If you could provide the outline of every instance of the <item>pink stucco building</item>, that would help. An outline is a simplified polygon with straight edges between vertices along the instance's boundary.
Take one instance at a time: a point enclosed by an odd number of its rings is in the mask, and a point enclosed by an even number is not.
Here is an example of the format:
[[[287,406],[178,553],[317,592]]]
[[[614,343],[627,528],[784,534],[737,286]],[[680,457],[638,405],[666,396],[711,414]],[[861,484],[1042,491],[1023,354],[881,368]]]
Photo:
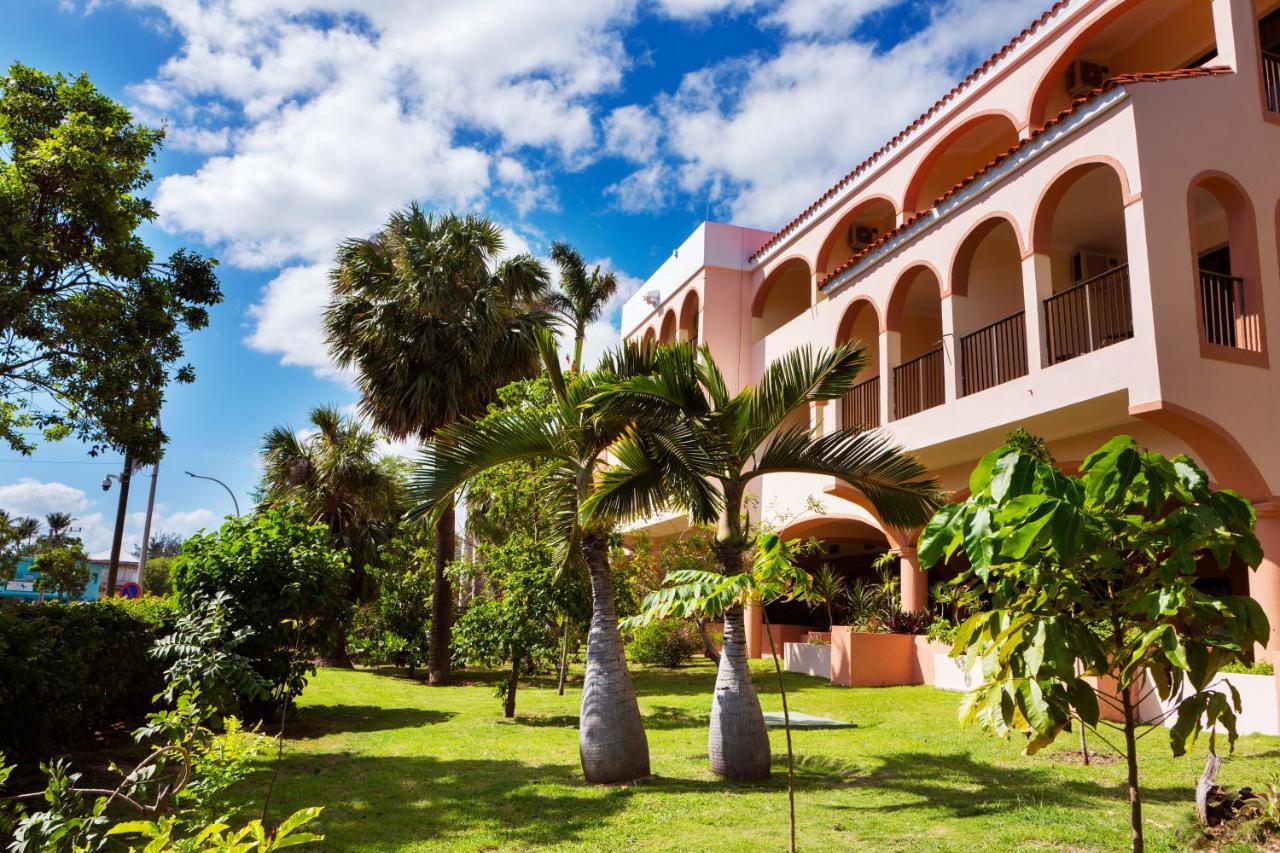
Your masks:
[[[751,383],[766,363],[798,345],[861,340],[873,358],[865,379],[841,404],[815,407],[809,414],[818,430],[851,424],[882,426],[922,459],[961,497],[974,462],[1018,425],[1047,438],[1058,461],[1070,466],[1115,433],[1130,433],[1156,451],[1198,458],[1219,486],[1237,489],[1256,503],[1266,560],[1258,572],[1234,571],[1217,586],[1256,597],[1272,621],[1267,654],[1280,657],[1280,357],[1271,365],[1270,342],[1280,346],[1280,0],[1062,0],[776,233],[707,222],[679,247],[623,310],[625,336],[706,342],[733,385]],[[757,512],[787,520],[790,535],[821,538],[829,562],[854,575],[887,547],[901,553],[904,608],[924,607],[930,580],[917,571],[911,534],[886,528],[846,485],[814,475],[774,475],[759,481]],[[644,524],[655,535],[678,531],[686,522],[675,516]],[[772,622],[806,624],[805,613],[771,613]],[[758,612],[751,645],[760,646]]]

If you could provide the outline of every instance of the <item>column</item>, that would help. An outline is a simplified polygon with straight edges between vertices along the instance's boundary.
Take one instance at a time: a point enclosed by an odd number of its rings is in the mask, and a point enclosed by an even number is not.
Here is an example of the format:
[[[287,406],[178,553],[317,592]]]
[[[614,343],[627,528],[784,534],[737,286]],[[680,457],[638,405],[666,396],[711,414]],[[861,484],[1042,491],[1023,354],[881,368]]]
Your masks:
[[[1041,253],[1032,253],[1024,258],[1022,264],[1022,276],[1029,375],[1034,375],[1048,365],[1047,345],[1048,331],[1045,326],[1043,303],[1053,292],[1051,261],[1048,255]]]
[[[762,658],[765,645],[765,640],[763,634],[763,609],[759,604],[751,603],[744,608],[744,617],[746,632],[748,658]]]
[[[893,367],[900,362],[901,342],[901,334],[896,331],[882,331],[880,335],[879,355],[880,359],[880,409],[882,425],[886,425],[895,418],[893,404]]]
[[[1249,596],[1257,601],[1265,613],[1270,624],[1270,637],[1265,646],[1255,647],[1255,656],[1259,659],[1269,658],[1273,663],[1280,664],[1280,507],[1259,507],[1260,512],[1257,520],[1256,533],[1262,546],[1264,556],[1261,565],[1255,570],[1248,572]]]
[[[1261,83],[1258,48],[1258,24],[1253,0],[1212,0],[1212,12],[1218,58],[1213,64],[1229,66],[1243,77],[1251,75]]]
[[[959,398],[959,343],[955,333],[955,313],[954,296],[948,295],[940,300],[941,332],[941,344],[943,351],[944,391],[944,403],[951,403]]]
[[[895,549],[900,561],[901,599],[900,608],[905,611],[920,611],[928,608],[928,571],[921,571],[918,556],[914,547]]]

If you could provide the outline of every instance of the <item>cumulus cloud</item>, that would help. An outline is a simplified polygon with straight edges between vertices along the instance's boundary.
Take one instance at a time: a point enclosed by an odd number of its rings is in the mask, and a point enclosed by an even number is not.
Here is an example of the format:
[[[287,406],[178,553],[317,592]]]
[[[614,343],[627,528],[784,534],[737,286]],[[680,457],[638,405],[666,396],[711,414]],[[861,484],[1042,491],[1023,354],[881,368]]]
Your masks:
[[[47,514],[54,512],[81,513],[89,504],[86,493],[82,490],[59,482],[45,482],[30,478],[22,478],[14,483],[0,485],[0,508],[13,517],[32,517],[42,521]]]
[[[605,147],[607,152],[641,163],[651,160],[657,153],[661,127],[661,121],[646,108],[636,105],[628,105],[614,109],[604,121]]]

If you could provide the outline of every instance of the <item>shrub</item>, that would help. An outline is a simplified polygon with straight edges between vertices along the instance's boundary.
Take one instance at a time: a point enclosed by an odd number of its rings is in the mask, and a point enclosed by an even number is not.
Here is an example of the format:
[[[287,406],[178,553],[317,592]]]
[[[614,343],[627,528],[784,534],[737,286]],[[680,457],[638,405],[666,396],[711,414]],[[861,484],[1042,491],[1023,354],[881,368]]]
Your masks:
[[[132,725],[145,717],[153,698],[163,687],[163,666],[147,654],[156,638],[167,631],[173,620],[172,603],[148,597],[131,603],[119,599],[74,605],[54,604],[10,603],[0,606],[0,751],[20,760],[38,760],[65,748],[85,744],[96,732],[119,723]]]
[[[953,645],[958,632],[958,627],[945,620],[936,620],[931,623],[925,633],[928,639],[933,642],[949,645]]]
[[[233,633],[244,629],[251,633],[237,651],[249,659],[271,694],[284,702],[299,694],[315,669],[312,662],[347,612],[348,565],[346,555],[330,546],[330,531],[324,525],[308,523],[298,509],[286,505],[268,507],[247,517],[229,519],[218,532],[196,535],[187,541],[175,567],[174,582],[180,604],[188,611],[198,610],[225,592],[226,628]],[[276,710],[250,701],[243,710],[253,719]]]
[[[156,556],[147,559],[144,569],[142,586],[145,593],[161,596],[173,594],[172,572],[176,557]]]
[[[1230,673],[1260,675],[1275,675],[1275,670],[1274,665],[1268,661],[1257,661],[1251,664],[1246,664],[1237,662],[1233,662],[1226,664],[1221,667],[1220,671],[1226,673]]]
[[[890,633],[898,634],[917,635],[926,634],[933,621],[933,616],[928,610],[916,611],[906,611],[898,609],[893,609],[886,615],[885,626]]]
[[[686,622],[677,620],[665,620],[650,623],[636,629],[626,649],[628,658],[633,662],[671,667],[678,667],[703,646],[693,627]]]

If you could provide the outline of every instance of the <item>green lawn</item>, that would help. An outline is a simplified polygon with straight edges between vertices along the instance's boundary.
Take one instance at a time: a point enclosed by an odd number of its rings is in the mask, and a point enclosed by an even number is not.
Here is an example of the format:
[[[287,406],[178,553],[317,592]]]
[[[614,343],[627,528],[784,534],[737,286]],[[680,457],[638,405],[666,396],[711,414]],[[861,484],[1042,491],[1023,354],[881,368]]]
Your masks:
[[[520,690],[517,720],[505,721],[493,689],[497,676],[461,672],[458,686],[436,689],[392,673],[322,670],[308,688],[294,723],[270,810],[276,821],[294,807],[326,805],[319,827],[332,850],[476,850],[532,848],[638,850],[785,850],[786,816],[784,738],[774,731],[775,775],[768,783],[735,786],[715,780],[706,769],[706,726],[713,669],[704,662],[678,670],[638,669],[637,684],[649,734],[654,778],[633,786],[604,788],[584,785],[578,768],[575,726],[579,697],[573,688],[560,698],[548,684]],[[788,676],[793,710],[856,721],[857,729],[796,732],[795,741],[800,764],[797,804],[802,850],[909,850],[1118,849],[1128,846],[1123,764],[1083,767],[1049,754],[1022,756],[1018,745],[957,727],[958,695],[924,687],[846,690],[804,676]],[[1194,781],[1203,766],[1203,749],[1186,759],[1172,759],[1162,730],[1142,740],[1149,849],[1165,849],[1186,836]],[[1221,782],[1231,786],[1265,781],[1280,765],[1280,738],[1245,737],[1224,767]],[[770,670],[757,663],[756,677],[766,711],[781,708]],[[269,776],[265,770],[253,778],[252,794],[259,802]]]

